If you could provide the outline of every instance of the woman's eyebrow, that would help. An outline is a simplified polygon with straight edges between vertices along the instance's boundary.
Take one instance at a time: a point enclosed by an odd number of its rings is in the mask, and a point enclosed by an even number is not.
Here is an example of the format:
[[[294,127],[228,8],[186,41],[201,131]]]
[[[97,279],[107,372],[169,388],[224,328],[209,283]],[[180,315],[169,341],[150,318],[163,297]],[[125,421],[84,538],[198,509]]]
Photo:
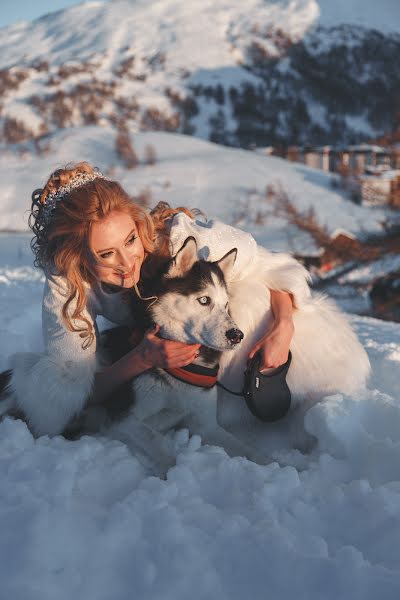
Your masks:
[[[132,237],[133,234],[137,234],[136,228],[133,228],[129,234],[127,236],[124,241],[124,243],[131,237]],[[103,250],[97,250],[96,253],[98,254],[111,250],[115,249],[111,247],[112,248],[101,249]]]

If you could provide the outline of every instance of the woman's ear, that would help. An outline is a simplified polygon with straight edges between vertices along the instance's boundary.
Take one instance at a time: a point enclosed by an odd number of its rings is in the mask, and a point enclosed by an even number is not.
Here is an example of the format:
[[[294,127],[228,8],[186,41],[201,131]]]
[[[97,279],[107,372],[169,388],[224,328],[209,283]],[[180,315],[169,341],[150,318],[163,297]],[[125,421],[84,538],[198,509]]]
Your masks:
[[[174,258],[172,259],[166,275],[167,278],[182,277],[187,274],[198,259],[197,252],[197,244],[194,237],[190,236],[186,240]]]
[[[237,254],[237,249],[233,248],[225,255],[220,259],[214,263],[220,268],[223,273],[226,280],[230,279],[231,272],[236,260]]]

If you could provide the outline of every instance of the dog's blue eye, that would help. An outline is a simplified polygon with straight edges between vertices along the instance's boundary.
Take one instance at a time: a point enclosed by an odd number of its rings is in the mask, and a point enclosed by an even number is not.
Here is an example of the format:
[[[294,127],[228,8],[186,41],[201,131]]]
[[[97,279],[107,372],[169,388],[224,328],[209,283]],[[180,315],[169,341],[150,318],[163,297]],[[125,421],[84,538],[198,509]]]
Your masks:
[[[205,296],[198,298],[199,303],[205,306],[209,305],[211,301],[210,297],[206,296]]]

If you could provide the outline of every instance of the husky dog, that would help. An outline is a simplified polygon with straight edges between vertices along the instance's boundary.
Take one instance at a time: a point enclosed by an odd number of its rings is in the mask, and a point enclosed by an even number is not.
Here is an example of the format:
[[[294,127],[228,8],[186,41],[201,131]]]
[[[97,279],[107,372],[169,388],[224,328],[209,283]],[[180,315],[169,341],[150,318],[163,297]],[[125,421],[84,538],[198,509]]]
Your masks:
[[[243,340],[243,335],[229,313],[229,301],[225,279],[234,263],[237,252],[234,248],[217,262],[209,262],[198,259],[195,238],[188,237],[174,258],[168,263],[161,276],[156,278],[145,291],[154,296],[147,309],[147,317],[160,327],[159,336],[191,344],[202,343],[197,359],[190,366],[189,381],[184,369],[168,370],[157,368],[140,375],[133,380],[134,403],[127,416],[108,430],[108,434],[118,437],[124,431],[125,441],[129,435],[131,419],[141,422],[151,430],[162,433],[177,425],[188,428],[191,433],[200,435],[204,443],[222,446],[229,455],[246,457],[261,463],[267,463],[265,458],[257,455],[256,451],[246,446],[221,427],[217,421],[217,394],[214,386],[220,358],[223,352],[230,352]]]
[[[246,276],[240,279],[231,276],[238,251],[233,249],[217,262],[198,260],[196,240],[189,236],[161,274],[153,279],[150,287],[144,290],[146,295],[153,295],[157,298],[148,308],[147,315],[160,326],[161,337],[189,343],[201,343],[202,347],[194,365],[211,369],[219,365],[218,379],[227,387],[223,390],[199,388],[180,381],[165,370],[157,369],[144,373],[133,381],[135,402],[130,415],[153,430],[163,432],[178,424],[188,427],[191,432],[200,434],[205,443],[222,446],[231,455],[245,456],[261,464],[269,463],[272,457],[285,464],[280,452],[294,448],[307,452],[311,450],[316,440],[304,430],[304,415],[311,405],[334,393],[355,393],[364,387],[370,370],[368,357],[344,316],[328,298],[314,294],[302,299],[301,309],[292,311],[295,331],[291,345],[292,361],[287,378],[292,397],[290,417],[273,424],[261,423],[250,413],[243,398],[237,398],[244,386],[244,375],[250,350],[265,333],[273,318],[270,299],[270,291],[257,270],[257,260]],[[295,289],[291,270],[279,268],[281,257],[268,254],[265,263],[271,265],[268,283],[272,289]],[[226,388],[238,394],[233,397]]]

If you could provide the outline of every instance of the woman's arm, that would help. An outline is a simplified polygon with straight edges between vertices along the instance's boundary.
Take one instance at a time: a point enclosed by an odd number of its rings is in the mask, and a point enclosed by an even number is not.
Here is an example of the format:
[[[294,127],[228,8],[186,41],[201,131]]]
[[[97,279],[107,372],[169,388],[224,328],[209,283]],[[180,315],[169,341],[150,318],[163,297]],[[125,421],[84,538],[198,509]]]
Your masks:
[[[274,318],[273,323],[265,334],[255,345],[249,354],[250,360],[259,349],[263,358],[260,369],[273,368],[278,367],[286,362],[288,358],[289,347],[294,333],[294,327],[292,315],[293,311],[293,302],[290,294],[286,292],[271,290],[271,307]]]
[[[184,366],[193,363],[201,344],[190,345],[157,337],[160,326],[156,326],[147,332],[140,344],[117,361],[95,374],[93,393],[90,399],[90,403],[101,403],[111,395],[116,388],[138,375],[153,367],[170,368]]]

